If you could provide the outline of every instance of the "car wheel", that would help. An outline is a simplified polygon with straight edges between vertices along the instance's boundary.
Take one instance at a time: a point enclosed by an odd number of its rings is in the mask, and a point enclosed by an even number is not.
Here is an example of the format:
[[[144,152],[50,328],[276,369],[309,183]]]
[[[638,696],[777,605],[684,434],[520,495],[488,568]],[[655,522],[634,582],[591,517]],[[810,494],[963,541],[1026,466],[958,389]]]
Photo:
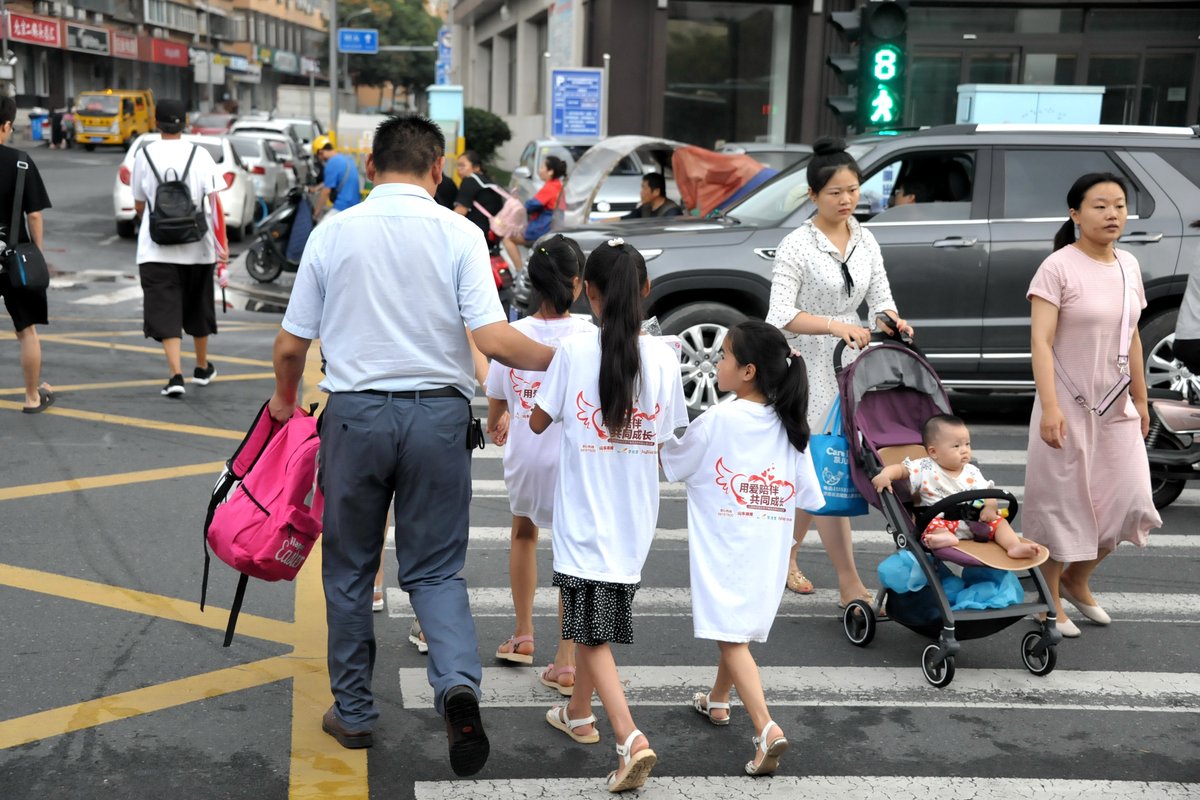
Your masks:
[[[717,384],[716,365],[725,335],[730,328],[748,319],[747,315],[730,306],[713,302],[698,302],[682,306],[669,313],[660,322],[664,334],[678,336],[684,345],[681,354],[681,374],[689,415],[693,418],[722,399]]]
[[[119,237],[128,239],[133,238],[136,234],[136,225],[134,220],[116,220],[116,232]]]
[[[1174,357],[1174,332],[1179,309],[1171,309],[1154,316],[1140,328],[1145,363],[1146,381],[1149,388],[1170,389],[1181,393],[1189,399],[1200,398],[1200,375],[1196,375]]]

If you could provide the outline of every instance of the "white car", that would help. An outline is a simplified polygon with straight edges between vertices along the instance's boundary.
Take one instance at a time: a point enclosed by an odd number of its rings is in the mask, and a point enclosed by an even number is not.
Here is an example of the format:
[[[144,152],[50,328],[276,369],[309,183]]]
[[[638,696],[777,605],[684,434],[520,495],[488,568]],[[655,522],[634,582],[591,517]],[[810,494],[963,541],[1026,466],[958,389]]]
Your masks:
[[[252,228],[256,205],[255,190],[250,174],[229,143],[221,137],[184,134],[182,139],[203,147],[212,157],[224,179],[226,187],[219,194],[228,235],[231,241],[241,241]],[[125,239],[135,237],[137,230],[134,202],[130,182],[132,166],[137,152],[147,144],[161,139],[160,133],[154,132],[139,136],[125,154],[115,178],[112,194],[117,234]]]
[[[325,134],[325,130],[319,121],[311,118],[295,117],[282,117],[272,116],[271,121],[288,125],[295,139],[298,138],[301,143],[303,150],[309,157],[313,156],[311,145],[313,140],[318,136]]]
[[[263,132],[255,130],[244,130],[236,134],[240,137],[248,137],[262,139],[273,149],[287,175],[289,188],[296,185],[307,186],[310,174],[314,172],[310,160],[292,138],[284,134]]]
[[[304,142],[302,137],[290,120],[264,119],[253,119],[239,118],[232,126],[229,132],[230,135],[244,134],[249,132],[282,134],[291,139],[298,151],[304,151]]]
[[[225,138],[232,146],[237,155],[250,172],[255,188],[256,195],[272,210],[285,198],[290,187],[289,178],[290,171],[284,168],[284,162],[271,145],[264,139],[246,132],[240,135],[230,135]]]

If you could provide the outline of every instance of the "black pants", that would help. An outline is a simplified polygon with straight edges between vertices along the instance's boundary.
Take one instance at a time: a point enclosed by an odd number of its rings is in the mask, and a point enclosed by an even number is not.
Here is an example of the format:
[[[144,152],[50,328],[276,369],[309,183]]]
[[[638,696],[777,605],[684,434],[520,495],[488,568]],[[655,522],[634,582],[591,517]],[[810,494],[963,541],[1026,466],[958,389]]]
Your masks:
[[[1180,361],[1194,374],[1200,375],[1200,339],[1176,339],[1174,346],[1174,356]]]

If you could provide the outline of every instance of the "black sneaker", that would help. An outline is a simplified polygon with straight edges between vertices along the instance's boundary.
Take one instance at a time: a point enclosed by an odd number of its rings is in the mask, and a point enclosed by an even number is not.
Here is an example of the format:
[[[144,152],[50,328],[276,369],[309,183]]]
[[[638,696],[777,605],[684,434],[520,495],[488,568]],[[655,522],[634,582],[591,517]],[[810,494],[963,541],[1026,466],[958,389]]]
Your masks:
[[[449,756],[451,767],[455,774],[461,777],[472,775],[480,771],[488,759],[490,747],[480,719],[479,704],[474,690],[470,686],[460,685],[450,689],[443,700],[449,745]]]
[[[196,385],[204,386],[208,385],[217,374],[215,366],[210,360],[208,366],[203,369],[197,366],[194,370],[192,383]]]
[[[162,396],[181,398],[186,392],[182,374],[175,374],[161,391]]]

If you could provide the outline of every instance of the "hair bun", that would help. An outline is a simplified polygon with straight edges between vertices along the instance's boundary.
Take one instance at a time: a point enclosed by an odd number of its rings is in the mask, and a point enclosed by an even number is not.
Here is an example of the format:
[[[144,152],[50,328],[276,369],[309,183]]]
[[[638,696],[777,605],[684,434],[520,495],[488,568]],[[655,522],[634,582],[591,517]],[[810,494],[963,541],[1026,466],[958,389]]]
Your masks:
[[[816,156],[825,156],[845,152],[846,148],[846,144],[844,140],[834,137],[822,137],[815,142],[813,146],[813,151]]]

